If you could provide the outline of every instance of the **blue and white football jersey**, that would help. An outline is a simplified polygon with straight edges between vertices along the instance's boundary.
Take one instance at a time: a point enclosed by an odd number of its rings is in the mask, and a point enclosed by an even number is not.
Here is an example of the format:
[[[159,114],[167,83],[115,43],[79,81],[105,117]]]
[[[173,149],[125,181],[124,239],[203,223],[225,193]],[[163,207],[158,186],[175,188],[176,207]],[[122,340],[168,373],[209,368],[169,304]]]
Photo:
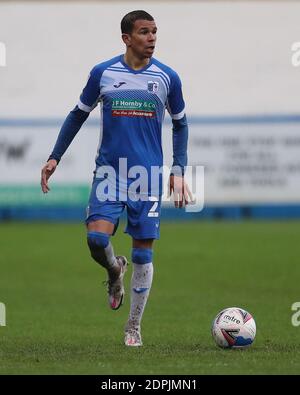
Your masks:
[[[97,65],[92,69],[87,83],[80,97],[78,106],[82,111],[91,112],[100,102],[101,112],[101,128],[100,141],[96,159],[96,166],[112,166],[118,175],[119,158],[127,158],[127,168],[138,165],[143,166],[150,172],[152,166],[163,166],[163,156],[161,142],[162,124],[166,108],[173,119],[180,119],[184,116],[185,106],[183,98],[180,79],[176,72],[169,67],[152,58],[147,66],[137,71],[130,68],[124,61],[122,55]]]

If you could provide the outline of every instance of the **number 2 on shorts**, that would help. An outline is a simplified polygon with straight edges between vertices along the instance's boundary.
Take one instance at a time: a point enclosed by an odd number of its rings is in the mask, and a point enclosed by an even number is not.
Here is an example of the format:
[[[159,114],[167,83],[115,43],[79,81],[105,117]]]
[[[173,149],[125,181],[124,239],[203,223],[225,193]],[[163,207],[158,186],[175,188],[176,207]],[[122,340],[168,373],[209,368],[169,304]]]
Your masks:
[[[153,204],[150,209],[148,213],[148,217],[158,217],[159,215],[159,214],[156,210],[158,206],[158,198],[154,196],[150,196],[149,199],[149,201],[153,202]]]

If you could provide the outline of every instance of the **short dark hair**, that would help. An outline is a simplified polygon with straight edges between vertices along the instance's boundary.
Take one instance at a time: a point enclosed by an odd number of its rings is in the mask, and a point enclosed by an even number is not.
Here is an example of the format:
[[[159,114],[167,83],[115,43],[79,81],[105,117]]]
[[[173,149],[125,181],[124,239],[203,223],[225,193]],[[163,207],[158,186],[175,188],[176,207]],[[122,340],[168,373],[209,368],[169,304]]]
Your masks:
[[[132,32],[135,21],[139,20],[143,20],[154,21],[154,18],[148,13],[142,10],[137,10],[131,12],[127,14],[122,18],[121,25],[121,32],[125,34],[129,34]]]

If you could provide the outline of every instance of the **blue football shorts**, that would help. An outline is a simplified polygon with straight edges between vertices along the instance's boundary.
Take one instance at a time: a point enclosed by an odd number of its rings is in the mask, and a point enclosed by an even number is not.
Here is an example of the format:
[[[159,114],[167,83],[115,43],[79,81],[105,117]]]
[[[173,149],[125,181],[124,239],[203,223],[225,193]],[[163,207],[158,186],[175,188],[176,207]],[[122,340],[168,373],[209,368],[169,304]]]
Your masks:
[[[87,208],[86,224],[98,220],[105,220],[115,224],[113,235],[116,231],[119,223],[119,219],[126,207],[127,211],[127,225],[124,232],[127,233],[135,239],[159,239],[160,233],[161,196],[149,196],[145,198],[148,200],[142,200],[134,201],[128,198],[125,200],[115,200],[113,201],[101,199],[101,201],[97,196],[97,188],[102,179],[94,178]]]

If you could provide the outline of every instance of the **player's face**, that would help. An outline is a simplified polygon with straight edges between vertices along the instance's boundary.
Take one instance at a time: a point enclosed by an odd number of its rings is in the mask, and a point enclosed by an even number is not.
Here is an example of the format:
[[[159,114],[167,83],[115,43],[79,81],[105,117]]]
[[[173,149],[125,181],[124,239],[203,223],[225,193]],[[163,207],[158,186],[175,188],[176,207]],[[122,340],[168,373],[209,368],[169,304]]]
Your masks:
[[[154,21],[142,20],[137,20],[134,24],[133,29],[131,34],[126,35],[127,40],[126,44],[130,47],[132,51],[137,57],[142,58],[150,58],[153,54],[155,48],[157,27]]]

